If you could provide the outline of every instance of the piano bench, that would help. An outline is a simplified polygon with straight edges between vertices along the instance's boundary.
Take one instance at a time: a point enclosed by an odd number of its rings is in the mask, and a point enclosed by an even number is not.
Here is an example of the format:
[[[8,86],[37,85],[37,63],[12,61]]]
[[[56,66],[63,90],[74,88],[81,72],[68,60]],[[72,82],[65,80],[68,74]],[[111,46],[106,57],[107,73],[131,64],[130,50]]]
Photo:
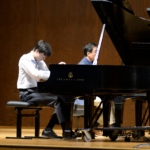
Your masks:
[[[17,110],[18,111],[17,114],[17,122],[16,137],[6,137],[6,139],[25,139],[40,138],[39,136],[40,122],[40,117],[39,110],[42,110],[42,108],[47,107],[49,106],[38,106],[31,102],[14,101],[8,101],[7,104],[8,107],[14,107],[16,111]],[[21,131],[22,121],[22,117],[35,117],[35,135],[34,137],[30,136],[21,137]],[[36,113],[35,114],[31,113],[33,114],[22,114],[21,111],[26,109],[27,110],[35,110]]]

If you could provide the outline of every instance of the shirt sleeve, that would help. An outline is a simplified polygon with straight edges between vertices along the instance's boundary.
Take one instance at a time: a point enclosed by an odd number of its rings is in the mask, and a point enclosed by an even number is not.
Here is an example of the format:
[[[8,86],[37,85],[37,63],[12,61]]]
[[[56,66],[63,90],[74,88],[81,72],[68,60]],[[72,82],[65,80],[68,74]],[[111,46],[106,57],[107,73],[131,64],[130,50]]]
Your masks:
[[[44,64],[44,60],[43,63],[42,61],[43,65],[39,70],[37,66],[36,68],[36,65],[32,63],[28,60],[25,58],[21,58],[19,62],[19,67],[23,68],[22,69],[22,71],[24,71],[30,76],[35,79],[40,79],[47,80],[50,76],[50,72],[47,67],[45,63]]]
[[[46,80],[50,77],[50,73],[51,73],[46,64],[44,61],[41,61],[42,65],[42,70],[44,71],[48,71],[49,73],[49,75],[47,79],[47,77],[42,79],[45,80]]]

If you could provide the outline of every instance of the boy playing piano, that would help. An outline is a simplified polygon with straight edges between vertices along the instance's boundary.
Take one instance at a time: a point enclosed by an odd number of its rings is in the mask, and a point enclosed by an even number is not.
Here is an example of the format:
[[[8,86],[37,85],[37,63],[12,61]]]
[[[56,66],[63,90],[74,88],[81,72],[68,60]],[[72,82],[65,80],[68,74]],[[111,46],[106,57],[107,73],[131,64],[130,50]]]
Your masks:
[[[45,59],[51,55],[52,51],[51,47],[48,43],[43,40],[40,40],[33,49],[32,51],[27,54],[25,54],[20,58],[19,63],[19,74],[17,83],[17,87],[19,90],[19,96],[21,101],[30,102],[37,104],[35,105],[54,107],[55,111],[50,120],[47,126],[43,132],[42,133],[42,137],[45,137],[57,139],[63,138],[61,137],[56,135],[52,130],[55,124],[61,124],[63,132],[64,130],[64,124],[65,120],[63,112],[63,104],[62,100],[58,97],[54,95],[46,94],[37,92],[37,83],[40,79],[47,80],[50,76],[51,72],[48,69],[44,61]],[[62,61],[60,64],[64,64]]]

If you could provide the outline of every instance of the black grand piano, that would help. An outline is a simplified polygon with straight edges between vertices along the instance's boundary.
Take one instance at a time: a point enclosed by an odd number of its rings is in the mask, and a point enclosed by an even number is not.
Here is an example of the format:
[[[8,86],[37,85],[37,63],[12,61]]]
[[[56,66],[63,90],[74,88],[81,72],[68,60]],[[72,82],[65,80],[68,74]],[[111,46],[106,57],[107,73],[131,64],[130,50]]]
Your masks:
[[[136,127],[130,127],[123,128],[119,127],[111,128],[108,127],[108,102],[115,97],[120,96],[125,96],[127,95],[132,97],[132,95],[140,97],[144,95],[145,99],[149,102],[150,96],[150,58],[149,60],[150,52],[150,21],[139,17],[135,15],[129,4],[127,0],[90,0],[104,26],[113,43],[119,54],[122,59],[124,66],[91,65],[49,65],[49,69],[51,70],[51,76],[47,81],[43,82],[38,82],[38,90],[39,92],[55,94],[59,95],[63,99],[65,107],[66,125],[65,123],[66,128],[64,138],[71,138],[72,123],[72,119],[73,105],[74,101],[77,97],[81,97],[85,99],[85,112],[84,127],[83,131],[87,130],[88,131],[94,127],[94,121],[95,123],[93,108],[93,102],[94,96],[100,96],[102,99],[103,107],[104,123],[104,127],[100,129],[104,131],[104,135],[108,135],[112,130],[122,130],[120,129],[129,130],[137,130],[141,131],[146,130],[150,130],[150,127],[142,126],[140,114],[136,115]],[[138,110],[140,107],[138,100],[137,102]],[[112,139],[116,139],[116,135],[113,136],[115,137],[111,136]],[[140,110],[136,111],[140,113]],[[100,112],[99,115],[100,116],[102,112]]]

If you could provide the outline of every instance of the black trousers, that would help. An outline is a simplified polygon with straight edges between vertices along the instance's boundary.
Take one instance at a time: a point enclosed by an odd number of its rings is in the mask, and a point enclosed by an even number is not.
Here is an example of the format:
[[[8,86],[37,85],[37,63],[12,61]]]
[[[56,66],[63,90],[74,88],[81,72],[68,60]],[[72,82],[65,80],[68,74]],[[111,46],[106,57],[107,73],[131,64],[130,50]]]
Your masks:
[[[63,101],[57,96],[48,94],[40,93],[37,92],[37,88],[32,88],[28,89],[20,89],[19,96],[21,101],[30,102],[32,102],[39,106],[49,106],[55,108],[55,111],[53,115],[57,117],[54,119],[53,117],[53,122],[55,122],[55,124],[60,124],[65,121],[64,113],[63,108]]]

